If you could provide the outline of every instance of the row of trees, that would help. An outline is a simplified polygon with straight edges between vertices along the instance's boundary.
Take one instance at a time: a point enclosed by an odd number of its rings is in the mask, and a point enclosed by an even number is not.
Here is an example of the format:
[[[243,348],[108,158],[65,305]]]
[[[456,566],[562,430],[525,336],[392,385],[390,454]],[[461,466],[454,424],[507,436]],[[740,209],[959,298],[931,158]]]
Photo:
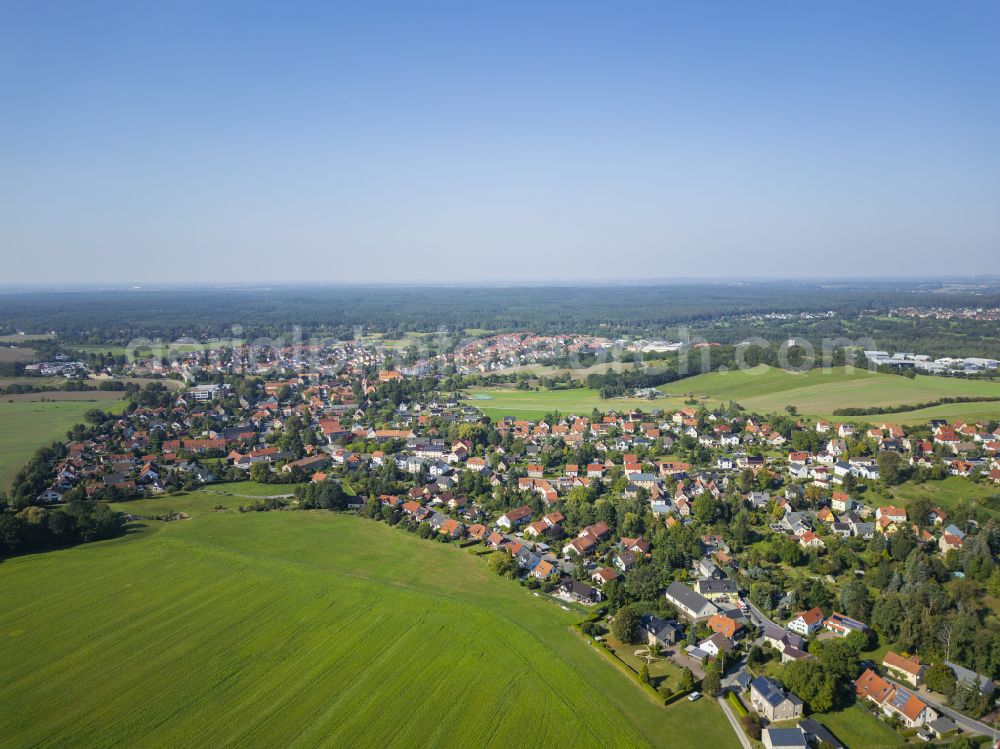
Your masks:
[[[33,552],[111,538],[124,533],[125,520],[122,514],[112,511],[106,504],[83,500],[71,502],[64,507],[49,509],[31,505],[19,511],[0,510],[0,557]]]

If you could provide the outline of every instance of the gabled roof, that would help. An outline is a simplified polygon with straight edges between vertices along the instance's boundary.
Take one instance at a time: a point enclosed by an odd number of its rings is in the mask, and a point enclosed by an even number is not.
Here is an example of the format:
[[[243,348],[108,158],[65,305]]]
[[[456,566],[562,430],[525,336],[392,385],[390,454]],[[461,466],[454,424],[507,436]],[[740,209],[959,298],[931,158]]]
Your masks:
[[[773,707],[778,706],[788,698],[781,686],[771,679],[765,676],[757,676],[750,684],[751,690],[757,692],[763,700]]]
[[[865,670],[862,674],[855,682],[856,693],[859,699],[869,699],[874,700],[877,704],[882,704],[892,692],[893,686],[869,668]]]
[[[823,621],[824,617],[821,610],[817,607],[815,607],[807,611],[800,612],[793,617],[793,621],[797,619],[801,618],[807,627],[812,627]]]
[[[919,675],[922,669],[922,665],[919,658],[915,657],[911,658],[907,658],[889,650],[883,658],[883,665],[887,667],[896,669],[915,676]]]

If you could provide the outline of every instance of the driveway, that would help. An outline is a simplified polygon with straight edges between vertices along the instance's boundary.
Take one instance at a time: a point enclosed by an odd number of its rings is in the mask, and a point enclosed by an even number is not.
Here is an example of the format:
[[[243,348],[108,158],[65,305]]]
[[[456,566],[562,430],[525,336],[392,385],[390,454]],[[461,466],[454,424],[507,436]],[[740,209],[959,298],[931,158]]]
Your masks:
[[[748,738],[745,734],[739,722],[724,696],[722,692],[717,699],[717,700],[744,749],[754,749]]]

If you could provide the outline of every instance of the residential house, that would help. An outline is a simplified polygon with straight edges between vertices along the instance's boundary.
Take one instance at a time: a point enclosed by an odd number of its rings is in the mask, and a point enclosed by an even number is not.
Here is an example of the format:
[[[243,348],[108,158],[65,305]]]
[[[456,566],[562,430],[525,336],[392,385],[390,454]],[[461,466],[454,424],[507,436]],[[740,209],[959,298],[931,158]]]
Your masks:
[[[828,630],[841,637],[845,637],[855,631],[862,632],[866,632],[868,628],[865,624],[856,620],[850,618],[838,612],[833,612],[826,621],[825,625]]]
[[[811,636],[823,627],[824,617],[822,612],[817,606],[809,610],[797,613],[787,625],[789,630],[805,637]]]
[[[718,609],[713,603],[681,582],[675,581],[667,588],[665,595],[668,601],[687,617],[693,620],[705,619],[716,613]]]
[[[759,676],[750,683],[750,702],[753,709],[768,720],[772,722],[794,719],[802,715],[803,701],[791,692],[786,693],[778,683],[765,676]]]
[[[933,721],[939,717],[938,712],[908,690],[898,686],[882,704],[883,711],[887,716],[895,717],[905,726],[909,728],[916,728]]]
[[[765,749],[805,749],[809,748],[808,738],[803,729],[799,725],[792,727],[784,727],[780,728],[768,727],[761,730],[761,741]]]
[[[882,664],[894,677],[906,681],[915,687],[921,683],[925,668],[918,656],[906,657],[889,650],[883,658]]]
[[[600,591],[585,583],[573,579],[569,579],[560,584],[558,590],[560,594],[572,600],[582,603],[596,603],[602,600],[602,595]]]
[[[515,529],[523,525],[530,520],[532,513],[531,507],[527,505],[523,505],[507,512],[498,519],[497,525],[508,530]]]
[[[653,615],[647,614],[640,617],[640,629],[645,633],[648,644],[659,643],[662,647],[667,648],[677,644],[683,638],[683,628],[675,621],[661,619]]]
[[[733,641],[743,634],[744,629],[742,623],[721,613],[717,613],[709,618],[707,625],[713,632],[720,633]]]

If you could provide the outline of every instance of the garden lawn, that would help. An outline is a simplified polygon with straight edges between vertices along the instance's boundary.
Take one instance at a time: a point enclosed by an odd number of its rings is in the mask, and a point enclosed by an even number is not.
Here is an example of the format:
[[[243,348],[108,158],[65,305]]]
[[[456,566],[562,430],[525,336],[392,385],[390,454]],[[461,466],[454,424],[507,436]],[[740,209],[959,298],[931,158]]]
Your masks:
[[[5,676],[0,682],[0,746],[330,746],[377,747],[442,746],[737,746],[736,739],[713,700],[662,707],[569,627],[579,617],[491,573],[483,558],[361,518],[322,512],[239,513],[213,510],[217,496],[199,492],[147,502],[183,501],[192,519],[167,523],[148,521],[123,538],[3,561],[0,565],[0,658]]]
[[[854,705],[844,710],[825,713],[816,713],[809,716],[825,726],[843,743],[851,749],[879,749],[898,746],[904,743],[904,739],[888,725],[859,705]]]

